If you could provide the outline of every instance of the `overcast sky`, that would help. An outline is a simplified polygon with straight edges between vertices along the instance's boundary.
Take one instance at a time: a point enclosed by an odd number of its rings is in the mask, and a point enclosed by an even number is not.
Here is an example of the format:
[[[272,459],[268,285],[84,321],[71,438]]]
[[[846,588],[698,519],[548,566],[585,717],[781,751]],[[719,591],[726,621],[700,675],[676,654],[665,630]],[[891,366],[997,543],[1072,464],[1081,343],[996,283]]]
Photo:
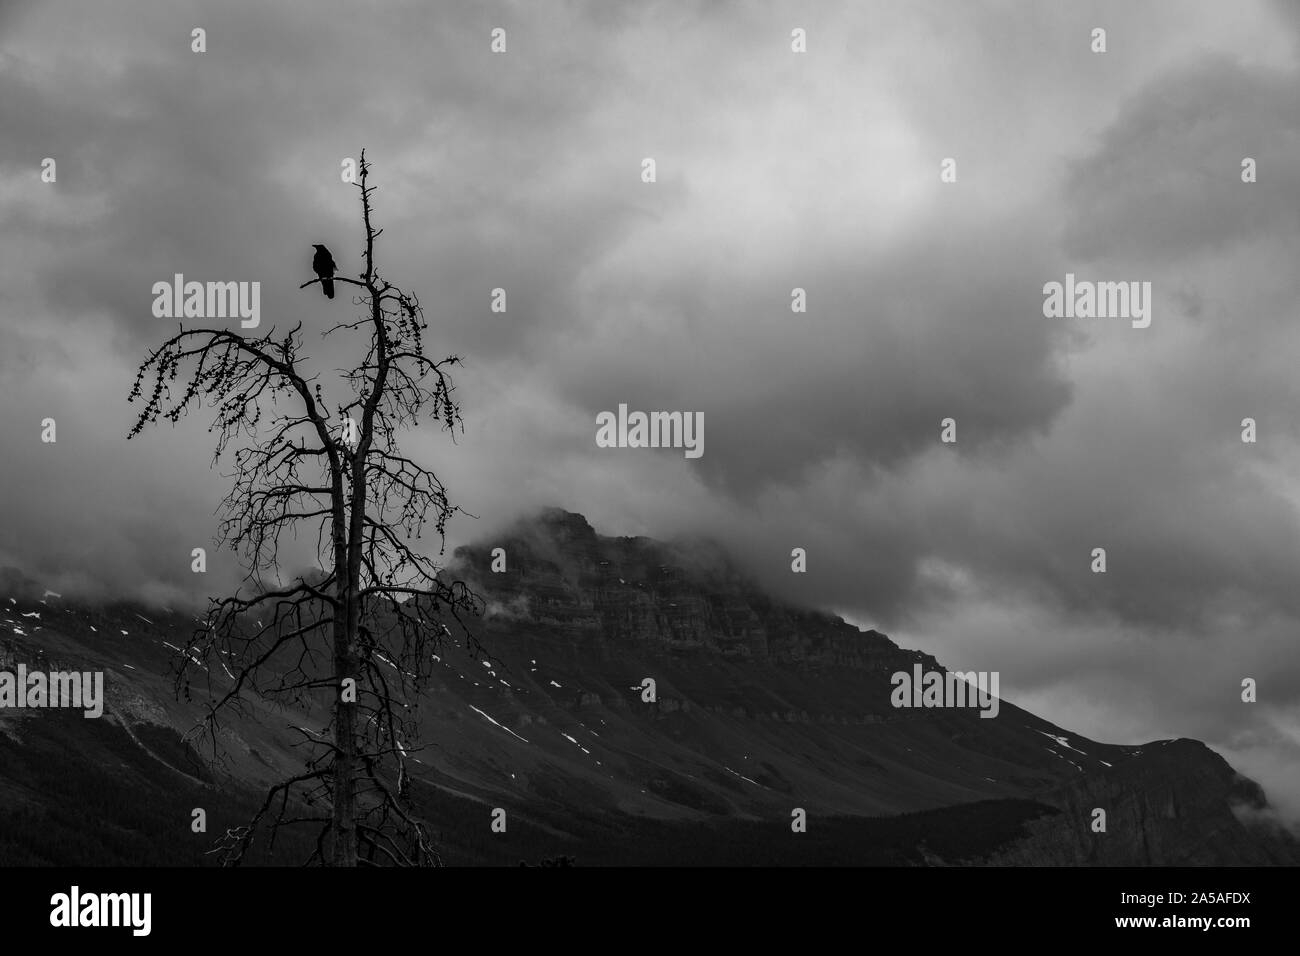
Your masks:
[[[327,369],[339,364],[315,334],[353,313],[346,293],[327,303],[307,280],[313,242],[329,245],[344,274],[360,269],[356,190],[340,182],[340,162],[365,147],[374,165],[381,268],[424,300],[432,353],[466,356],[458,381],[467,431],[455,446],[430,423],[404,441],[479,519],[452,524],[452,546],[548,503],[584,513],[602,534],[710,534],[731,545],[773,589],[880,629],[954,667],[999,670],[1005,696],[1069,728],[1115,743],[1185,735],[1207,740],[1293,813],[1300,813],[1300,268],[1300,3],[963,2],[723,3],[78,2],[0,3],[0,559],[57,588],[178,602],[217,585],[233,567],[219,556],[206,580],[189,573],[190,548],[210,544],[222,483],[203,414],[126,443],[135,365],[175,324],[152,317],[152,284],[172,278],[261,281],[263,330],[303,321],[309,354]],[[619,406],[704,412],[705,454],[596,447],[594,416]],[[1152,282],[1153,320],[1044,318],[1042,286],[1070,272],[1084,279]],[[793,546],[809,550],[807,575],[789,573]],[[1258,679],[1260,703],[1240,702],[1241,678]],[[1092,548],[1108,549],[1107,574],[1089,572]],[[942,418],[957,419],[957,444],[938,441]],[[58,443],[40,443],[42,418],[57,419]],[[507,53],[489,52],[491,28],[506,29]],[[793,287],[807,289],[808,313],[790,312]],[[1258,444],[1240,441],[1245,416],[1258,420]],[[957,183],[939,182],[944,157],[957,159]],[[1240,182],[1245,156],[1258,161],[1258,183]],[[57,184],[40,182],[43,158],[57,160]],[[489,310],[493,288],[507,289],[507,313]],[[793,28],[807,30],[807,54],[791,53]],[[1091,52],[1093,27],[1107,29],[1107,53]],[[207,53],[191,52],[192,28],[207,30]],[[641,182],[642,158],[656,159],[657,183]]]

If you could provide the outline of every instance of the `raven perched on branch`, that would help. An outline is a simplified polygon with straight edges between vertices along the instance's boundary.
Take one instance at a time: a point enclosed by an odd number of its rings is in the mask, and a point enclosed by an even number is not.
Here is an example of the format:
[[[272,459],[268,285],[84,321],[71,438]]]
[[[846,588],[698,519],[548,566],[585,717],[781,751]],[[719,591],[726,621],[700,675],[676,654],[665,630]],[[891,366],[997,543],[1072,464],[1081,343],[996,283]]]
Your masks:
[[[329,250],[323,245],[314,243],[313,247],[316,251],[312,264],[313,271],[320,277],[322,289],[327,298],[334,299],[334,284],[333,280],[336,270],[336,265]]]

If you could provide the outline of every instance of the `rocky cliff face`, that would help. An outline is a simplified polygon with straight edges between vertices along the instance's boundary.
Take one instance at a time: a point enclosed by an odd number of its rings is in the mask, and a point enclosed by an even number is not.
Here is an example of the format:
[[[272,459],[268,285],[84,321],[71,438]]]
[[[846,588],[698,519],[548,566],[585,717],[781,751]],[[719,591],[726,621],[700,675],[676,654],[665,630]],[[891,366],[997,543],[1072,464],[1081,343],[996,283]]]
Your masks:
[[[1265,796],[1260,786],[1236,773],[1223,759],[1197,740],[1162,740],[1131,751],[1104,774],[1089,774],[1044,794],[1039,798],[1062,809],[1062,815],[1037,820],[1027,826],[1031,835],[1000,852],[993,862],[1015,865],[1090,864],[1112,866],[1157,865],[1294,865],[1300,858],[1300,848],[1290,833],[1267,821]],[[1097,829],[1097,810],[1105,811],[1104,830]]]
[[[774,604],[737,571],[724,554],[706,546],[691,550],[645,538],[600,537],[581,515],[552,509],[495,543],[458,549],[453,573],[467,579],[489,599],[490,614],[542,627],[563,629],[571,639],[599,650],[634,649],[651,653],[707,652],[725,659],[802,666],[826,666],[881,671],[901,660],[899,648],[877,631],[864,632],[831,615]],[[500,546],[506,553],[506,571],[491,574],[491,551]]]

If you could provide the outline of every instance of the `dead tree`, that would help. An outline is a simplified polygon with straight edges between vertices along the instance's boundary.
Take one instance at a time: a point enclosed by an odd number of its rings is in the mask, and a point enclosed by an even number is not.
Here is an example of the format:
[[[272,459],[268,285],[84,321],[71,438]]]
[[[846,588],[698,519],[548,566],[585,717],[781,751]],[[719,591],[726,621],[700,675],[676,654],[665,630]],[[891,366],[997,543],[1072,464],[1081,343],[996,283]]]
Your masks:
[[[312,827],[317,837],[309,863],[427,865],[441,862],[426,827],[410,807],[408,763],[418,734],[415,701],[430,676],[452,621],[469,651],[481,653],[463,619],[481,610],[479,600],[462,582],[444,580],[440,566],[413,542],[431,521],[443,547],[446,522],[456,511],[437,475],[401,453],[397,435],[429,414],[454,434],[463,425],[448,369],[460,362],[455,354],[436,361],[424,356],[425,319],[417,298],[382,278],[376,264],[369,166],[362,152],[358,186],[365,234],[364,271],[355,279],[336,274],[335,281],[356,291],[352,300],[362,313],[321,333],[369,338],[365,355],[331,384],[342,400],[330,408],[319,374],[303,367],[301,323],[279,338],[274,329],[255,339],[229,329],[180,329],[141,364],[130,399],[144,402],[129,438],[165,417],[174,423],[194,405],[215,408],[215,465],[233,447],[233,487],[223,501],[217,541],[241,554],[248,574],[234,596],[210,599],[208,613],[177,660],[176,691],[190,700],[196,679],[206,687],[205,717],[197,729],[220,759],[219,736],[226,720],[246,712],[254,696],[286,708],[328,702],[331,720],[321,733],[297,727],[306,761],[301,772],[273,786],[250,823],[227,831],[217,848],[226,864],[238,864],[259,833],[272,845],[282,826]],[[286,578],[277,558],[282,534],[313,533],[319,570]]]

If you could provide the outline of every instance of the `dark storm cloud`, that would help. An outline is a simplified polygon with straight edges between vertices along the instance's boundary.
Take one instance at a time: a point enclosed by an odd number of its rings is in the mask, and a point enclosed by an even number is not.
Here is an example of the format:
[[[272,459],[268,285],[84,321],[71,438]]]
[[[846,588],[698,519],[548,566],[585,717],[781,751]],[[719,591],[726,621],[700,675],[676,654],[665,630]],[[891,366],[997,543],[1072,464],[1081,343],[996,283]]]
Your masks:
[[[732,270],[725,280],[688,274],[669,288],[632,291],[636,308],[646,315],[685,315],[692,324],[698,355],[684,362],[644,362],[645,355],[672,355],[679,326],[632,328],[624,349],[582,376],[576,367],[596,365],[586,349],[564,360],[574,400],[595,412],[626,400],[632,408],[697,408],[706,412],[708,452],[700,462],[703,476],[747,497],[767,483],[798,483],[832,459],[845,456],[886,469],[933,447],[943,418],[959,417],[963,431],[960,454],[980,454],[987,445],[1042,431],[1065,405],[1070,390],[1055,366],[1053,343],[1062,333],[1041,320],[1041,288],[1027,277],[1047,272],[1031,241],[1009,237],[1005,244],[950,258],[957,241],[905,240],[891,254],[821,247],[795,252],[786,271],[809,295],[808,315],[790,313],[790,286],[755,271]],[[974,225],[959,232],[973,247],[980,244]],[[932,281],[939,266],[948,274],[943,285]]]
[[[1072,170],[1068,196],[1075,213],[1066,236],[1067,252],[1087,258],[1099,256],[1153,262],[1176,260],[1241,240],[1264,241],[1295,237],[1300,214],[1293,203],[1277,202],[1278,197],[1300,193],[1300,169],[1296,164],[1296,137],[1300,129],[1300,98],[1296,94],[1294,73],[1254,71],[1225,56],[1200,57],[1159,76],[1128,104],[1106,132],[1101,147]],[[1255,159],[1267,189],[1243,189],[1240,164],[1245,156]]]

